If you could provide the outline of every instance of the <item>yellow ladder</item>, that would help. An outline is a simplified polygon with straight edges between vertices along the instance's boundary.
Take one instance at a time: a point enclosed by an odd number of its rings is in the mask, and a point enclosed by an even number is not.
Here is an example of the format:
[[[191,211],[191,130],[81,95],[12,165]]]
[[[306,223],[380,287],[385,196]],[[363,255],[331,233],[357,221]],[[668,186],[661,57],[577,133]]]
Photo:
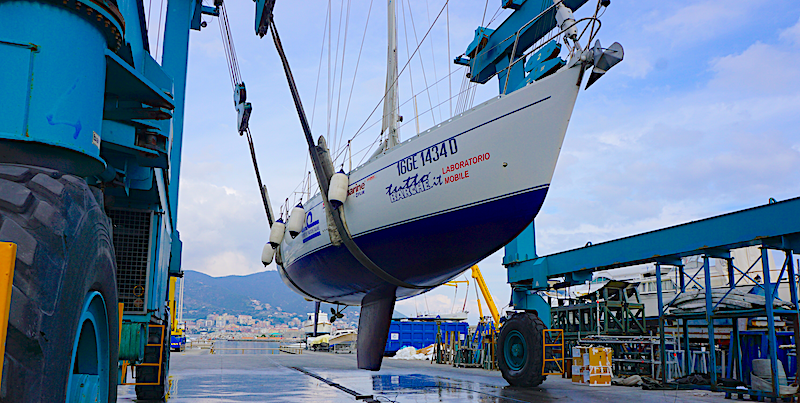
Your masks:
[[[564,346],[563,329],[543,329],[543,360],[542,375],[562,375],[564,372]],[[548,362],[552,362],[556,364],[557,372],[546,372],[547,364]],[[548,358],[548,352],[550,352],[551,358]]]
[[[158,325],[150,324],[149,328],[161,328],[160,344],[146,344],[144,348],[151,347],[159,347],[158,359],[156,363],[149,363],[131,364],[127,361],[123,361],[121,373],[121,378],[120,385],[152,386],[161,385],[161,376],[165,333],[166,329],[165,325]],[[129,367],[133,368],[140,367],[151,367],[154,366],[158,367],[157,378],[157,382],[125,382],[127,379],[127,368]],[[148,338],[149,340],[149,333]]]

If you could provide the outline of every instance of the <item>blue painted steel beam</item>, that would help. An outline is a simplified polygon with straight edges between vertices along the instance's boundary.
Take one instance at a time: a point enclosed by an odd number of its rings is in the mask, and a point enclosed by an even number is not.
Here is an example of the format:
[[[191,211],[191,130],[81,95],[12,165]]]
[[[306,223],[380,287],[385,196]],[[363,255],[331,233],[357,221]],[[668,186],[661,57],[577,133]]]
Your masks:
[[[188,57],[189,43],[189,35],[197,0],[168,0],[167,17],[165,28],[162,62],[163,69],[173,80],[173,93],[175,109],[173,115],[170,139],[171,144],[168,188],[169,192],[169,209],[173,228],[177,227],[177,212],[183,129]]]
[[[649,232],[546,256],[527,260],[504,259],[508,269],[508,282],[525,284],[543,277],[585,277],[595,271],[651,262],[673,262],[682,257],[703,254],[711,256],[724,255],[721,251],[756,245],[767,245],[774,248],[800,250],[800,197],[788,200],[769,204]]]
[[[513,50],[517,32],[520,31],[519,38],[516,48],[515,60],[520,56],[538,40],[542,38],[556,26],[555,13],[555,7],[551,8],[534,23],[525,25],[553,5],[553,1],[544,1],[529,0],[513,3],[517,4],[522,3],[502,24],[489,34],[484,46],[480,46],[476,43],[470,45],[467,52],[472,51],[477,47],[481,50],[472,56],[470,63],[471,82],[485,83],[499,70],[508,65],[509,56]],[[576,10],[588,1],[586,0],[564,0],[563,4],[571,9]],[[476,33],[476,38],[481,41],[479,37],[485,28],[479,27]],[[504,61],[505,66],[500,67],[496,64]]]

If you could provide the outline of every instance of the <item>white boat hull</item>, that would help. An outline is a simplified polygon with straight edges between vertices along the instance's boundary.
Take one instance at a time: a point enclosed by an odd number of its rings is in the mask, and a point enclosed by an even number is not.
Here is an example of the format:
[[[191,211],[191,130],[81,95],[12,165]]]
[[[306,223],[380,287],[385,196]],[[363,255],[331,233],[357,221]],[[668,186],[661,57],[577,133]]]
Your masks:
[[[420,286],[433,287],[455,276],[508,243],[532,221],[542,204],[551,180],[579,88],[580,66],[567,68],[510,94],[496,97],[426,131],[402,143],[350,172],[349,196],[343,208],[345,221],[356,244],[381,268],[400,280]],[[345,246],[332,246],[321,198],[318,194],[306,204],[306,225],[296,238],[285,237],[280,249],[283,265],[279,270],[286,284],[305,296],[329,302],[358,305],[366,293],[387,288],[399,299],[426,291],[422,289],[394,288],[367,270],[351,256]]]

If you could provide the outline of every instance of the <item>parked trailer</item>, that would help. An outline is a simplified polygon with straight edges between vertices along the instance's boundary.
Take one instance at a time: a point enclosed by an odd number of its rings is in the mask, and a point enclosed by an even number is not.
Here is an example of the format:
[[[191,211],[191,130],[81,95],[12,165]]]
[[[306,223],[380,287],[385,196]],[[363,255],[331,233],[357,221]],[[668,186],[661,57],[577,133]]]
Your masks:
[[[196,0],[168,0],[161,64],[152,57],[142,0],[0,0],[0,193],[0,239],[17,246],[9,316],[0,400],[18,402],[115,401],[118,382],[134,384],[139,399],[163,399],[168,371],[171,323],[167,295],[169,276],[181,276],[181,240],[176,228],[189,31],[201,29],[201,13],[214,14],[218,8],[203,6]],[[136,367],[135,378],[126,378],[129,367]]]

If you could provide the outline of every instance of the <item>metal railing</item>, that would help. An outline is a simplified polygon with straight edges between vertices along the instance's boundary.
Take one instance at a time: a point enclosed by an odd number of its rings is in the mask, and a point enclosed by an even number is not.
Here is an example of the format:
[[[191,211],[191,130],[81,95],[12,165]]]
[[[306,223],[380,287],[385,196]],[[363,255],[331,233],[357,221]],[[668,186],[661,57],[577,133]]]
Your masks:
[[[221,351],[239,351],[239,354],[245,354],[245,352],[256,351],[268,351],[270,355],[273,354],[287,353],[288,354],[303,354],[303,349],[299,347],[280,346],[278,347],[267,347],[263,348],[259,347],[217,347],[211,342],[210,350],[210,354],[216,354]]]

